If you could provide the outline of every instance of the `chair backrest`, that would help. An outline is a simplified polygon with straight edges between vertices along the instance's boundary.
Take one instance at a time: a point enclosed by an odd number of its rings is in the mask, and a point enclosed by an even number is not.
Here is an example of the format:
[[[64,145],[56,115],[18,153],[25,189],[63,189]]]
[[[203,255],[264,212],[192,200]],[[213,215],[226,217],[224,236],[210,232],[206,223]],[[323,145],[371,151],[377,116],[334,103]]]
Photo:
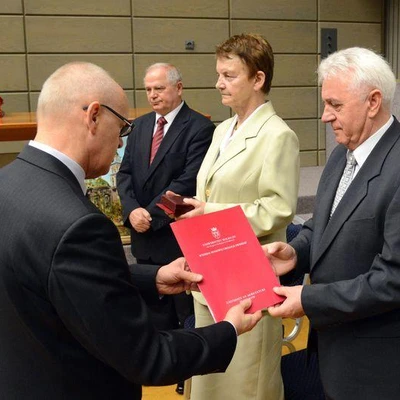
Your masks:
[[[283,334],[283,345],[287,346],[290,352],[297,351],[292,343],[292,342],[299,334],[301,330],[303,322],[303,318],[296,318],[295,323],[293,329],[289,333],[285,334],[285,330],[283,329],[284,333]],[[302,229],[302,224],[290,223],[286,230],[286,235],[288,243],[294,239]],[[308,274],[306,274],[301,276],[297,279],[290,283],[290,285],[302,285],[307,284],[308,280]]]
[[[302,224],[297,224],[291,223],[287,226],[286,233],[286,238],[288,243],[294,239],[301,230],[302,228]]]

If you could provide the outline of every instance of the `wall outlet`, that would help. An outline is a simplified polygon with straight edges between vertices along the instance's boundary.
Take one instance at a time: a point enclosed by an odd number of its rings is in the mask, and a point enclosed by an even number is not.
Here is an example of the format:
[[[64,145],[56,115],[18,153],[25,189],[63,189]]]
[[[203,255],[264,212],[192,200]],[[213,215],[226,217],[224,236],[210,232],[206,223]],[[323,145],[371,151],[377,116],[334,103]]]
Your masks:
[[[335,28],[322,28],[321,31],[321,59],[328,57],[328,56],[336,51],[337,51],[337,29]]]
[[[195,46],[194,40],[185,40],[185,49],[188,50],[194,50],[194,46]]]

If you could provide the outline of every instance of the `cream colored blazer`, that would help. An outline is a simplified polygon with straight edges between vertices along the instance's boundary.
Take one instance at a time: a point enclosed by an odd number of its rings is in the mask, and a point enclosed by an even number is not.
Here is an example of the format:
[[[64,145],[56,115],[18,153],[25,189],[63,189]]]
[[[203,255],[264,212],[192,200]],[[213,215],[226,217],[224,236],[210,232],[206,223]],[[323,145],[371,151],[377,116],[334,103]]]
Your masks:
[[[262,244],[275,241],[286,241],[286,227],[291,222],[296,210],[298,192],[299,172],[299,145],[297,136],[279,116],[277,116],[271,102],[267,101],[258,112],[250,116],[243,130],[237,133],[223,153],[219,155],[219,146],[232,122],[232,118],[222,122],[216,129],[213,136],[213,140],[203,161],[197,177],[197,199],[206,202],[205,212],[209,213],[237,205],[241,206],[256,235]],[[202,304],[206,304],[202,295],[198,293],[192,293]]]

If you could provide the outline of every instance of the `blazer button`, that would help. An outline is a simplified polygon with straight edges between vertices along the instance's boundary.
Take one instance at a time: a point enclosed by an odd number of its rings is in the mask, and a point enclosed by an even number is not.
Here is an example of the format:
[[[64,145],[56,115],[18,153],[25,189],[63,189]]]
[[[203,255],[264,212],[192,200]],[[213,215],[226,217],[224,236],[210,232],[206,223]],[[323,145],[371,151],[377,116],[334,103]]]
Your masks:
[[[207,198],[210,197],[211,191],[210,189],[206,189],[205,193]]]

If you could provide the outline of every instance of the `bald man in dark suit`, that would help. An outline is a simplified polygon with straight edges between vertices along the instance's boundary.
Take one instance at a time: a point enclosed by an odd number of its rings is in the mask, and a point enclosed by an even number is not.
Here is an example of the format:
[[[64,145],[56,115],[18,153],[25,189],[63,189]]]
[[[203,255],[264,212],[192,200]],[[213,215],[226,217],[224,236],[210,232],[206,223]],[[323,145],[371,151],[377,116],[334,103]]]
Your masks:
[[[37,135],[13,162],[0,170],[0,389],[1,397],[8,400],[39,399],[119,399],[141,399],[141,385],[168,385],[193,375],[226,370],[235,350],[236,336],[252,328],[261,317],[261,313],[243,314],[250,302],[231,308],[223,322],[203,329],[159,331],[154,327],[139,289],[148,301],[158,301],[159,294],[178,293],[190,288],[202,277],[187,271],[184,259],[179,259],[166,266],[135,266],[130,274],[118,232],[114,224],[85,197],[85,178],[94,178],[107,172],[118,146],[122,145],[121,137],[130,133],[133,125],[122,115],[127,115],[129,107],[125,92],[104,70],[90,63],[71,63],[60,68],[45,82],[39,97],[37,113],[38,126]]]

